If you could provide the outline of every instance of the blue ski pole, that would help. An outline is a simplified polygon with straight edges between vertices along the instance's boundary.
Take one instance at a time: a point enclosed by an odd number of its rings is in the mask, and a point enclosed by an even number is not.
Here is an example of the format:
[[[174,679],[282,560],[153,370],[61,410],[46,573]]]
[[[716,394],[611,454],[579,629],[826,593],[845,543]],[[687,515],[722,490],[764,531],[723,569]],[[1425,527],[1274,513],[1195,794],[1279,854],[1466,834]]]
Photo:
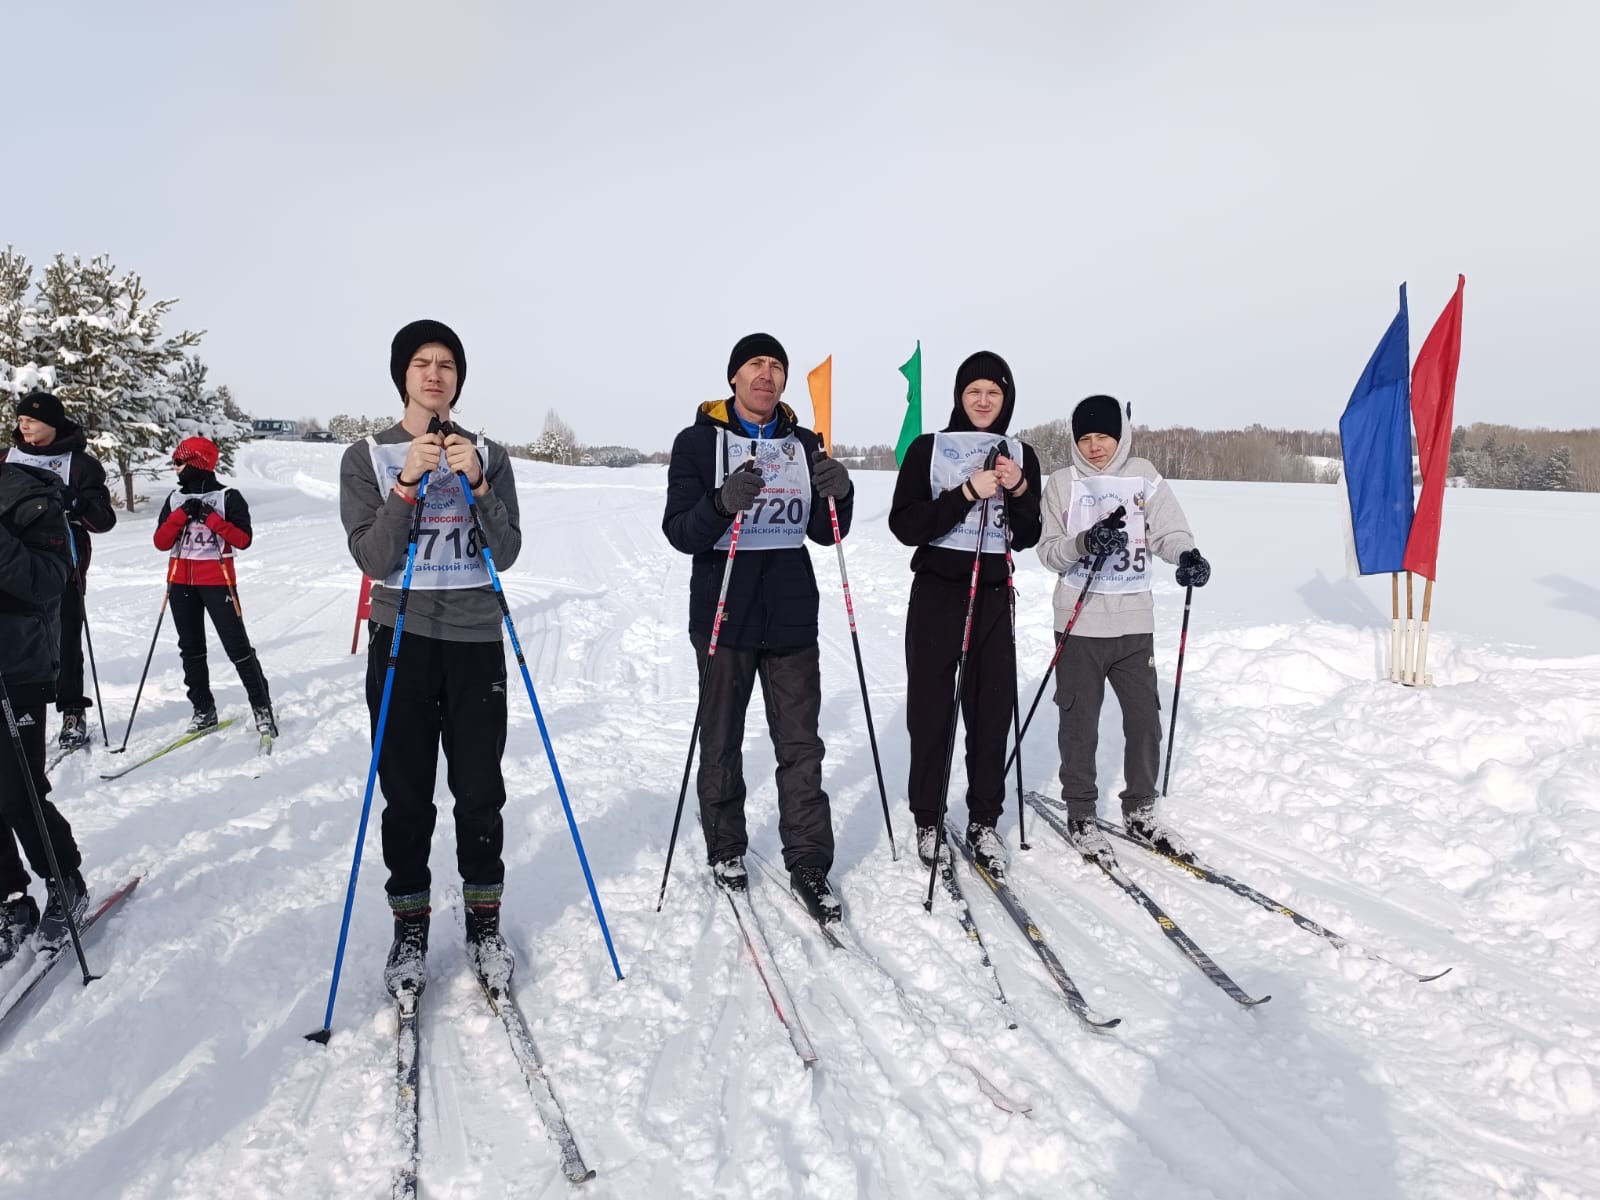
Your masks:
[[[391,643],[370,763],[331,980],[324,1025],[321,1029],[305,1035],[307,1040],[326,1044],[331,1036],[331,1024],[351,917],[364,841],[368,825],[374,790],[414,567],[429,475],[424,473],[419,485],[409,531],[406,562],[397,608],[395,629]]]
[[[620,982],[623,976],[580,834],[531,678],[498,573],[493,560],[492,552],[471,487],[464,471],[456,474],[466,499],[480,550],[490,577],[541,735],[571,835],[616,977]],[[445,424],[440,427],[445,434],[456,432],[453,425]]]

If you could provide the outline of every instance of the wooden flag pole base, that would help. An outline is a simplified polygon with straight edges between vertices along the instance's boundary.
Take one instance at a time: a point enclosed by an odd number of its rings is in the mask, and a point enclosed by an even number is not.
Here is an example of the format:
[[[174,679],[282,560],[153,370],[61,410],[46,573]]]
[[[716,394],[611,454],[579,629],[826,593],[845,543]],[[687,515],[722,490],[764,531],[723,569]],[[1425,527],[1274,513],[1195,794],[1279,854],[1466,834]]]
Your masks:
[[[1402,683],[1402,657],[1403,639],[1399,605],[1399,572],[1391,572],[1392,623],[1391,670],[1390,681],[1397,683]]]

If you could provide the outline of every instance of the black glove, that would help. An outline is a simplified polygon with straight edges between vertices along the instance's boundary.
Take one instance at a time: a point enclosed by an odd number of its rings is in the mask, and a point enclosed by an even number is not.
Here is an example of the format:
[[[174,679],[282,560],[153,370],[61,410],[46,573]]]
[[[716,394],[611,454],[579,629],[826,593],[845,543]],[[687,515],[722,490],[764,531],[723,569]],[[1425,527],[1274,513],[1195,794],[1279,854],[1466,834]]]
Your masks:
[[[60,501],[64,511],[69,514],[73,512],[78,502],[78,490],[68,485],[63,485],[60,490]]]
[[[1210,565],[1197,549],[1189,549],[1180,555],[1175,577],[1178,585],[1185,587],[1203,587],[1209,580],[1211,573]]]
[[[764,484],[763,473],[752,467],[742,467],[730,474],[718,492],[718,504],[723,512],[730,515],[741,512],[749,507],[759,494]]]
[[[852,486],[848,472],[842,464],[819,451],[816,456],[812,474],[813,484],[818,496],[842,499],[850,493]]]
[[[1120,508],[1092,525],[1084,534],[1085,553],[1095,557],[1108,556],[1127,548],[1128,536],[1125,531],[1124,508]]]
[[[190,498],[181,506],[182,510],[187,516],[189,520],[204,523],[212,510],[204,501],[198,498]]]

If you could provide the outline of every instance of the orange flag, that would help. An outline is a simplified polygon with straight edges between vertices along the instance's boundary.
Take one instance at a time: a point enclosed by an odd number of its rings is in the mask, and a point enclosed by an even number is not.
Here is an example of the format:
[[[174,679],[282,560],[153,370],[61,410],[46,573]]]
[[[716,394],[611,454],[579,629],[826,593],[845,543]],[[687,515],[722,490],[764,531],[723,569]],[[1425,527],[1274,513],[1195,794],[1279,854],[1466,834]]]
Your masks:
[[[821,437],[823,449],[831,455],[831,374],[832,360],[830,354],[824,361],[808,373],[807,380],[814,408],[814,429]]]

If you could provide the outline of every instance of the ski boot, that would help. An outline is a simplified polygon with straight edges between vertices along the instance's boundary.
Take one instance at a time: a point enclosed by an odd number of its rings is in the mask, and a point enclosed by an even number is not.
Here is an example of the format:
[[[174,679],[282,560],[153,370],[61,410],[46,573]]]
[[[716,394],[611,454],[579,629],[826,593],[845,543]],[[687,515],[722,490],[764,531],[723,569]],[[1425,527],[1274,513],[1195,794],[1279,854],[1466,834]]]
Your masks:
[[[69,940],[72,924],[80,927],[88,909],[88,893],[80,872],[72,871],[64,889],[54,880],[46,880],[47,902],[38,924],[37,945],[45,949],[57,948]]]
[[[470,965],[484,986],[497,996],[504,993],[510,983],[514,969],[514,956],[499,929],[500,905],[468,905],[465,913],[467,952]]]
[[[967,831],[967,840],[976,866],[983,872],[998,882],[1005,879],[1009,864],[1005,849],[994,825],[974,822],[969,824]]]
[[[394,938],[384,970],[384,983],[390,994],[398,999],[405,993],[420,996],[426,985],[425,963],[430,919],[428,909],[415,913],[395,914]]]
[[[1071,818],[1067,819],[1067,840],[1089,863],[1115,864],[1116,858],[1110,843],[1094,818],[1083,820]]]
[[[825,870],[817,866],[802,866],[790,871],[792,891],[801,899],[808,911],[819,924],[826,925],[837,923],[842,919],[842,906],[829,881]]]
[[[1193,864],[1197,859],[1180,837],[1158,819],[1153,804],[1127,810],[1124,814],[1124,827],[1133,839],[1163,855],[1186,864]]]
[[[40,915],[36,902],[27,893],[20,893],[0,903],[0,967],[9,962],[25,945],[39,925]]]
[[[195,707],[192,717],[185,732],[193,733],[200,732],[217,727],[219,722],[217,712],[214,706],[204,708]]]
[[[58,748],[63,751],[71,752],[88,744],[89,736],[84,709],[62,711],[62,727],[58,737]]]
[[[951,861],[949,845],[940,840],[938,826],[931,824],[924,825],[919,823],[916,827],[916,841],[919,858],[924,866],[931,867],[934,862],[935,847],[938,847],[939,862],[947,864]]]
[[[741,856],[734,856],[713,863],[711,868],[714,882],[719,888],[732,893],[742,893],[748,890],[748,875]]]

